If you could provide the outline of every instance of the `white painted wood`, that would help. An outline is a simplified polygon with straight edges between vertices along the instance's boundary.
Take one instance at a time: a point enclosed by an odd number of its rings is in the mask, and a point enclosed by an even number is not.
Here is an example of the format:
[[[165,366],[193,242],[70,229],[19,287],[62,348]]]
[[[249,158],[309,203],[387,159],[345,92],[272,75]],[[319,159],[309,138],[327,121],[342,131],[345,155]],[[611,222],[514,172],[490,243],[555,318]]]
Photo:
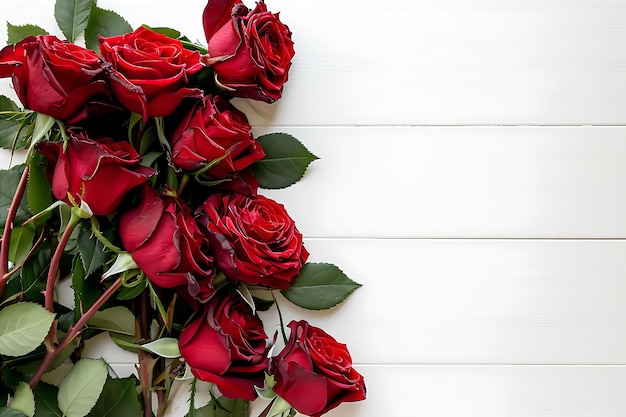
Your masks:
[[[626,177],[623,173],[626,154],[626,128],[526,127],[369,127],[353,128],[335,127],[275,128],[257,131],[286,131],[296,136],[321,158],[313,163],[303,180],[288,189],[263,192],[285,205],[301,231],[308,237],[495,238],[626,238]],[[1,153],[3,166],[7,166],[9,153],[5,151]]]
[[[276,0],[268,3],[271,9],[280,10],[283,20],[293,28],[297,54],[284,100],[273,106],[255,104],[251,106],[263,117],[252,117],[256,124],[322,125],[423,124],[618,124],[625,120],[622,110],[626,105],[626,81],[623,76],[623,63],[626,59],[626,26],[626,5],[618,0],[540,1],[510,0],[503,1],[483,0],[395,0],[391,2],[358,1]],[[192,38],[204,41],[199,19],[205,1],[100,0],[100,7],[115,9],[135,26],[142,23],[176,27]],[[3,8],[3,19],[15,24],[36,23],[53,30],[52,1],[22,0],[19,7]],[[6,39],[2,29],[0,43]]]
[[[309,172],[301,182],[287,189],[265,193],[284,203],[304,235],[315,237],[537,237],[545,238],[626,237],[626,178],[623,173],[626,154],[626,131],[623,127],[599,128],[539,128],[535,127],[493,128],[480,127],[460,128],[425,127],[300,128],[276,129],[272,131],[284,130],[298,137],[321,159],[313,163]]]
[[[626,286],[625,241],[482,240],[314,239],[306,242],[313,262],[332,262],[341,267],[348,276],[363,284],[347,302],[330,311],[313,312],[297,308],[279,296],[280,305],[285,322],[303,318],[324,329],[348,346],[358,363],[503,364],[626,364],[626,332],[620,330],[626,326]],[[270,335],[277,329],[278,320],[276,309],[260,313]],[[114,344],[101,344],[102,336],[97,344],[90,343],[89,355],[105,355]],[[132,361],[134,356],[120,351],[109,357],[111,362]]]

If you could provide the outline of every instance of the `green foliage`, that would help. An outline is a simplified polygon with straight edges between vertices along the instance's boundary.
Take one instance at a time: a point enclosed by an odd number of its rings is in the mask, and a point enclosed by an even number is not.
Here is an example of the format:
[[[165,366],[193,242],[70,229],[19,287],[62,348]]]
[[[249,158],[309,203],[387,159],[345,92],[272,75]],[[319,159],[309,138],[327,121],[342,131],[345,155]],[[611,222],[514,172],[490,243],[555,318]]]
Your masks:
[[[29,417],[24,414],[18,411],[8,408],[0,408],[0,417]]]
[[[56,314],[47,311],[44,307],[38,304],[27,302],[23,302],[7,306],[0,311],[0,354],[11,356],[19,356],[28,354],[37,348],[43,341],[47,335]]]
[[[58,387],[43,382],[39,382],[34,390],[36,409],[36,417],[62,417],[63,415],[59,409],[57,401],[58,393]]]
[[[33,417],[35,413],[35,400],[33,392],[29,386],[29,385],[22,381],[15,390],[14,396],[9,405],[9,408],[20,412],[24,414],[29,417]]]
[[[138,399],[136,388],[138,381],[135,377],[110,379],[108,378],[100,397],[91,411],[87,417],[136,417],[141,415],[142,408]]]
[[[289,301],[303,308],[314,310],[319,310],[328,309],[344,301],[353,291],[361,286],[361,285],[347,277],[337,266],[327,263],[306,263],[302,269],[300,274],[287,290],[280,291]]]
[[[13,150],[23,147],[25,143],[25,137],[24,132],[21,127],[25,117],[25,113],[20,111],[17,105],[12,100],[5,96],[0,95],[0,148],[9,149]]]
[[[50,184],[46,177],[46,168],[43,163],[44,157],[39,153],[34,153],[30,164],[27,191],[27,203],[30,211],[35,214],[39,213],[52,205],[53,201]],[[38,218],[38,221],[43,222],[50,218],[50,212]]]
[[[92,0],[57,0],[55,4],[55,20],[68,41],[74,42],[87,25],[91,9]]]
[[[38,246],[35,251],[31,256],[28,262],[23,265],[19,272],[19,275],[9,281],[9,286],[13,292],[22,291],[28,300],[36,302],[43,303],[43,296],[41,292],[45,289],[46,278],[52,254],[51,247],[51,243],[47,241]]]
[[[103,9],[97,7],[94,0],[91,6],[91,10],[85,30],[85,39],[86,47],[97,52],[99,51],[99,47],[98,36],[108,37],[120,35],[127,33],[132,32],[132,28],[128,22],[118,14],[112,11]]]
[[[132,336],[135,334],[135,318],[132,312],[128,308],[121,306],[115,306],[95,313],[93,317],[89,319],[88,326],[91,327],[122,334]]]
[[[24,168],[24,165],[20,165],[14,167],[9,170],[0,170],[0,224],[3,228],[6,223],[8,210],[16,193]],[[20,224],[32,215],[31,214],[26,205],[25,198],[20,203],[20,205],[16,214],[15,224]]]
[[[188,413],[186,417],[249,417],[249,405],[248,401],[241,399],[229,399],[225,397],[220,397],[213,400],[205,406],[195,410],[193,410],[193,414]]]
[[[169,338],[160,338],[148,343],[141,346],[142,349],[162,357],[167,358],[177,358],[181,356],[178,344],[178,340],[174,338]]]
[[[108,372],[106,363],[100,359],[91,359],[85,358],[78,361],[62,381],[59,386],[58,397],[58,405],[64,417],[85,417],[94,407],[102,392],[105,384]]]
[[[38,26],[30,24],[24,25],[13,25],[7,22],[7,28],[8,44],[14,44],[25,38],[25,37],[33,35],[33,36],[49,34],[46,30]]]
[[[90,224],[84,223],[80,228],[78,239],[78,246],[80,258],[87,276],[91,275],[95,271],[99,268],[102,267],[107,258],[107,252],[105,247],[92,233]]]
[[[310,163],[319,158],[313,154],[299,141],[294,137],[285,133],[272,133],[257,138],[265,153],[265,157],[253,165],[254,174],[258,178],[260,187],[268,189],[276,189],[288,187],[301,179]]]
[[[81,260],[79,255],[74,259],[74,266],[72,269],[72,287],[74,291],[75,313],[75,320],[78,320],[84,311],[88,310],[97,300],[101,296],[103,292],[99,285],[94,285],[94,282],[87,277]]]
[[[12,232],[11,236],[9,254],[9,260],[15,264],[20,264],[26,257],[32,247],[36,231],[34,224],[30,223],[28,225],[15,227]]]
[[[182,36],[181,35],[180,31],[167,27],[153,27],[146,25],[142,25],[145,27],[157,33],[159,33],[169,37],[173,39],[178,39]]]

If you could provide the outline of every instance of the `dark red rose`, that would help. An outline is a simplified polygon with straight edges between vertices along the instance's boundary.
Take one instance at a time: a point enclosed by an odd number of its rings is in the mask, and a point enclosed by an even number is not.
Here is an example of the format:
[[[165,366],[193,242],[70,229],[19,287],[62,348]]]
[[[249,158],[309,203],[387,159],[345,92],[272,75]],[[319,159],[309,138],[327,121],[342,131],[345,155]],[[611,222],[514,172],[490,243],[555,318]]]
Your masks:
[[[24,107],[62,120],[71,119],[84,109],[87,103],[95,97],[109,95],[108,86],[101,74],[102,61],[96,53],[68,42],[60,40],[52,35],[28,36],[14,45],[8,45],[0,51],[0,77],[12,77],[13,86]]]
[[[173,191],[166,194],[158,193],[147,185],[142,188],[141,200],[138,205],[124,212],[121,216],[119,226],[119,234],[124,247],[131,255],[134,261],[152,282],[161,288],[170,288],[186,286],[189,294],[203,303],[213,295],[212,280],[215,274],[213,259],[208,250],[209,246],[207,239],[200,231],[187,205],[175,196]]]
[[[256,396],[255,386],[262,387],[264,382],[264,372],[268,365],[266,341],[267,337],[260,319],[252,313],[250,308],[239,294],[229,290],[224,295],[220,292],[207,303],[202,315],[182,330],[179,339],[180,352],[196,378],[205,381],[215,383],[220,392],[227,397],[254,400]]]
[[[53,195],[58,199],[71,204],[70,196],[77,205],[84,201],[95,215],[108,215],[115,211],[128,191],[146,182],[155,172],[151,169],[140,165],[141,157],[128,142],[116,142],[109,138],[103,138],[96,140],[90,139],[83,133],[70,132],[69,138],[65,151],[63,142],[40,142],[37,146],[38,151],[45,157]]]
[[[214,95],[206,95],[186,116],[175,131],[172,137],[172,161],[176,166],[188,171],[195,171],[208,168],[203,174],[207,177],[213,179],[222,179],[247,167],[264,156],[262,148],[249,132],[251,128],[245,115],[223,97]]]
[[[283,85],[288,79],[288,72],[295,52],[290,29],[279,20],[279,15],[269,12],[264,2],[259,1],[254,9],[250,10],[240,2],[232,0],[210,0],[203,13],[203,24],[208,44],[209,60],[214,62],[213,66],[218,84],[226,88],[233,96],[250,98],[267,102],[273,102],[281,97]]]
[[[287,289],[298,275],[309,254],[302,244],[302,235],[297,229],[294,222],[281,204],[261,195],[253,196],[230,193],[232,194],[215,193],[206,200],[198,217],[198,221],[207,229],[209,239],[219,267],[230,280],[280,289]]]
[[[363,377],[352,366],[352,360],[345,344],[340,343],[321,329],[313,326],[305,321],[292,322],[287,326],[292,330],[286,345],[278,355],[270,359],[269,374],[274,376],[275,384],[273,391],[299,412],[308,416],[318,417],[344,402],[353,402],[365,399],[366,389]]]
[[[166,116],[173,112],[185,97],[202,97],[202,90],[187,87],[189,77],[203,68],[198,52],[185,49],[179,41],[157,33],[145,27],[140,27],[133,32],[124,35],[99,38],[101,55],[112,65],[109,70],[112,90],[116,98],[123,106],[136,113],[143,115],[144,119],[150,116]]]

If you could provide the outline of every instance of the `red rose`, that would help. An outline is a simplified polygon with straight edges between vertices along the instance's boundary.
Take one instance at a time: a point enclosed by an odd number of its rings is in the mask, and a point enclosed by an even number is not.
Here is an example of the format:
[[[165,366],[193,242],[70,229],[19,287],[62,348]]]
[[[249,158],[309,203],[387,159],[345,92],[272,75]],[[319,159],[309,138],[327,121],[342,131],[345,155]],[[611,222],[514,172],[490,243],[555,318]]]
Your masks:
[[[185,97],[202,97],[202,90],[187,87],[188,77],[203,68],[198,52],[184,49],[181,42],[150,30],[143,26],[133,32],[123,35],[104,38],[99,38],[101,55],[111,64],[112,69],[109,69],[113,93],[119,102],[131,111],[143,115],[144,119],[150,116],[166,116],[173,112]]]
[[[212,278],[215,274],[213,259],[208,253],[208,241],[200,231],[188,207],[183,201],[176,198],[173,194],[159,194],[147,185],[142,188],[141,200],[138,205],[124,212],[121,216],[119,226],[119,234],[124,247],[131,255],[134,261],[152,282],[161,288],[170,288],[186,286],[190,295],[202,302],[213,296]]]
[[[180,352],[196,378],[205,381],[215,383],[222,394],[230,398],[241,398],[252,401],[256,396],[254,386],[263,387],[264,375],[268,363],[266,341],[267,337],[261,321],[252,311],[239,294],[230,290],[222,296],[220,292],[207,304],[201,317],[197,319],[184,328],[179,337]]]
[[[82,201],[88,204],[94,215],[108,215],[115,211],[129,190],[147,181],[155,173],[152,169],[139,165],[141,157],[128,142],[116,142],[109,138],[103,138],[96,141],[87,137],[84,133],[70,132],[69,139],[65,151],[63,142],[41,142],[37,145],[37,149],[47,160],[48,169],[53,195],[60,200],[71,203],[70,196],[78,205]]]
[[[344,402],[352,402],[365,399],[366,389],[363,377],[352,366],[352,360],[345,344],[340,343],[321,329],[315,327],[304,321],[292,321],[288,326],[291,330],[290,337],[286,345],[278,355],[270,359],[269,374],[274,376],[275,384],[273,388],[274,392],[286,401],[299,412],[309,416],[318,417]]]
[[[251,128],[245,115],[234,107],[229,101],[220,96],[208,95],[192,109],[190,113],[185,117],[172,136],[172,160],[175,165],[185,170],[195,171],[205,167],[211,167],[203,174],[210,178],[222,179],[249,166],[254,162],[263,158],[264,154],[261,146],[253,137],[250,132]]]
[[[208,45],[209,59],[216,62],[213,66],[218,84],[224,87],[237,97],[245,97],[267,102],[273,102],[281,97],[283,85],[288,80],[288,72],[295,52],[289,28],[280,22],[278,14],[268,12],[264,1],[259,1],[254,9],[250,10],[240,2],[232,0],[210,0],[203,13],[203,23]]]
[[[208,236],[220,270],[231,280],[286,290],[298,275],[309,254],[302,244],[302,235],[297,229],[294,222],[289,216],[283,205],[261,195],[253,196],[217,193],[212,195],[206,200],[198,217],[199,222],[208,230]]]
[[[12,77],[13,86],[21,102],[27,108],[63,120],[71,119],[84,109],[87,103],[95,97],[109,94],[107,83],[100,74],[102,61],[96,53],[68,42],[62,41],[53,35],[28,36],[14,45],[8,45],[0,51],[0,77]]]

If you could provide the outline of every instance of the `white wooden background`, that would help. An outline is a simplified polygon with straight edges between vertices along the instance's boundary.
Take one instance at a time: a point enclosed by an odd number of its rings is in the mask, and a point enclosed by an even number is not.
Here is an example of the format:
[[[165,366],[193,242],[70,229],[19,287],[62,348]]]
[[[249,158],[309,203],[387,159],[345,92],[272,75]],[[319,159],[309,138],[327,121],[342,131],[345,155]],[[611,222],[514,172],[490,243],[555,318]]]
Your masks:
[[[252,120],[257,132],[286,131],[298,136],[320,158],[302,181],[288,190],[269,193],[287,206],[306,238],[312,261],[329,261],[341,266],[351,277],[365,284],[343,305],[331,313],[309,313],[283,305],[287,319],[304,317],[348,344],[357,367],[366,377],[369,398],[365,402],[345,405],[327,415],[334,417],[424,416],[429,417],[623,417],[626,413],[626,21],[626,0],[266,0],[294,32],[297,53],[283,99],[273,105],[236,101]],[[115,9],[133,23],[175,27],[191,37],[203,40],[200,16],[205,0],[99,0],[100,7]],[[53,0],[2,1],[2,19],[14,24],[35,23],[53,29]],[[107,347],[91,346],[91,355],[106,354],[121,373],[130,372],[132,359]],[[174,404],[172,415],[183,415],[184,404]],[[11,93],[6,82],[1,93]],[[7,43],[2,29],[0,43]],[[276,321],[272,312],[265,320]]]

